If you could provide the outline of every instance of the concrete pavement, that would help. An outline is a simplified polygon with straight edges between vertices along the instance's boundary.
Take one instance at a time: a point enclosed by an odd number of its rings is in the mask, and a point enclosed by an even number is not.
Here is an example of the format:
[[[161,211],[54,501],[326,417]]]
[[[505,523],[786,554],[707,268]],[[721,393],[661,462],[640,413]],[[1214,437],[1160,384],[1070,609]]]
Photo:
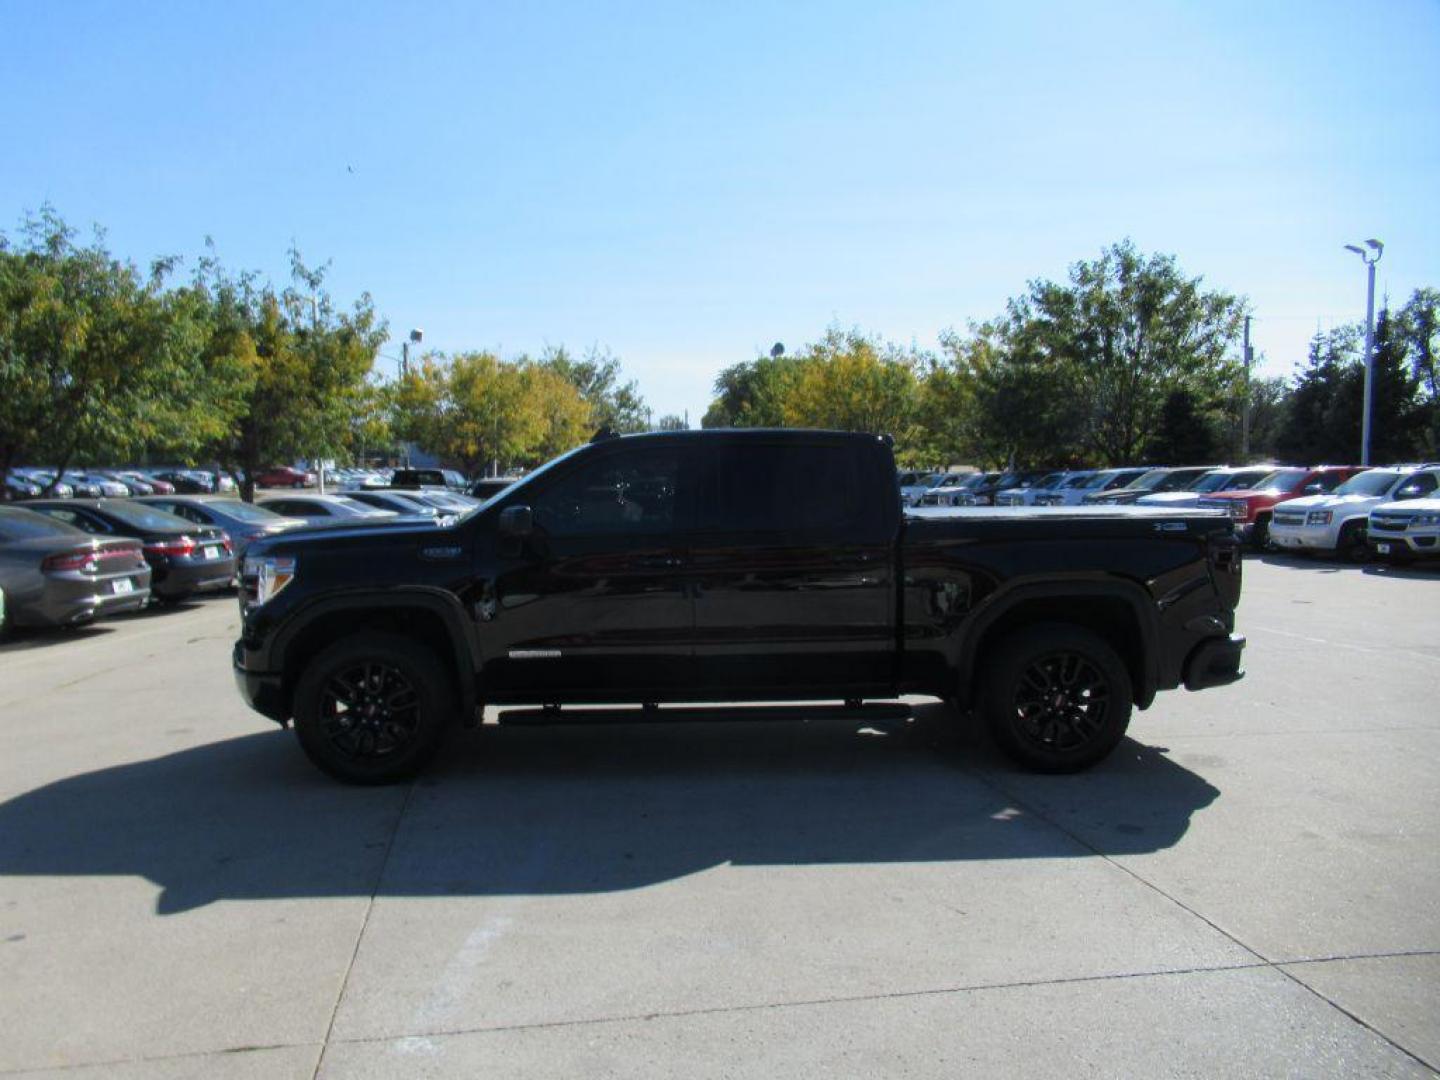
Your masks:
[[[952,736],[943,707],[919,700],[910,721],[486,729],[458,740],[439,767],[409,788],[343,789],[311,769],[287,734],[245,710],[229,682],[228,651],[238,620],[231,598],[106,623],[70,636],[29,635],[0,648],[0,1076],[640,1076],[1429,1075],[1440,1062],[1440,824],[1434,791],[1440,759],[1440,576],[1272,558],[1248,561],[1240,622],[1251,641],[1249,679],[1218,691],[1163,694],[1112,760],[1080,777],[1019,774],[971,738]]]

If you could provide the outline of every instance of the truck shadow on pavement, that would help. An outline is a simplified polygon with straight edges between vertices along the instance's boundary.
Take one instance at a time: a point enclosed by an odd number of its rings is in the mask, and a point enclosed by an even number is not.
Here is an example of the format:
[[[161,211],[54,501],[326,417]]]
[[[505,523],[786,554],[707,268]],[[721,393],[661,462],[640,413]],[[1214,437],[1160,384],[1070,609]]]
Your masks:
[[[861,725],[853,721],[550,727],[489,727],[456,739],[436,767],[413,785],[380,789],[349,788],[330,782],[305,762],[288,731],[245,736],[59,780],[0,803],[0,877],[138,875],[161,887],[156,911],[170,915],[220,900],[349,896],[439,896],[596,893],[651,886],[723,865],[788,866],[1119,856],[1162,850],[1179,842],[1194,815],[1219,795],[1215,787],[1158,751],[1127,740],[1108,761],[1084,775],[1053,777],[1020,773],[953,731],[942,706],[919,706],[911,719]]]

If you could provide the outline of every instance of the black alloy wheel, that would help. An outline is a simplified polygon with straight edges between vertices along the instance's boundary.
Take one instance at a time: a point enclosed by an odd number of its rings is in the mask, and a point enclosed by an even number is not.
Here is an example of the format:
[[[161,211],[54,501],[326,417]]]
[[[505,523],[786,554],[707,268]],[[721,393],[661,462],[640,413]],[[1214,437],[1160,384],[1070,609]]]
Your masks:
[[[338,671],[328,678],[321,695],[321,721],[326,735],[335,749],[345,756],[361,760],[382,758],[400,752],[417,734],[419,727],[419,695],[402,670],[394,664],[380,661],[364,661]]]
[[[452,678],[430,651],[403,637],[378,632],[362,632],[335,643],[310,662],[300,677],[295,696],[295,731],[305,752],[318,767],[338,779],[357,784],[384,784],[410,777],[423,768],[438,749],[455,714]]]
[[[1028,768],[1048,772],[1071,772],[1087,768],[1110,753],[1126,733],[1133,705],[1133,692],[1128,670],[1110,645],[1090,630],[1063,624],[1038,624],[1012,633],[990,654],[980,703],[992,736],[1007,755]]]

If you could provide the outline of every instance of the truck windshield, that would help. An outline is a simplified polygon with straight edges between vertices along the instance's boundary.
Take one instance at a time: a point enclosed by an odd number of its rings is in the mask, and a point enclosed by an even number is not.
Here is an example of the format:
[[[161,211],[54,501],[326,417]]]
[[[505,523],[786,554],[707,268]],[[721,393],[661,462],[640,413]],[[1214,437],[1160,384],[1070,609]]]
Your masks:
[[[1296,486],[1308,475],[1308,471],[1303,469],[1282,469],[1272,472],[1255,485],[1258,490],[1288,490]]]
[[[1166,469],[1149,470],[1137,477],[1123,487],[1128,490],[1155,490],[1169,474]]]
[[[503,491],[463,513],[459,520],[467,520],[478,511],[491,503],[500,494],[508,496],[529,486],[534,480],[545,475],[557,466],[584,450],[588,444],[581,444],[541,465],[522,478],[513,482]]]
[[[1377,496],[1385,494],[1406,474],[1390,470],[1371,470],[1352,477],[1337,487],[1333,494],[1337,496],[1353,495],[1362,496]]]

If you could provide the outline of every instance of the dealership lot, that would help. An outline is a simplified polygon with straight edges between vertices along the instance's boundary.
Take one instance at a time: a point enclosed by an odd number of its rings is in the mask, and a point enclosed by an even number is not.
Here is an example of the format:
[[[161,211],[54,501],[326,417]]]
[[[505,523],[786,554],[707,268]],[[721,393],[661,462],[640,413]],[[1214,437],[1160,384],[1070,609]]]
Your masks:
[[[289,736],[243,708],[228,674],[237,607],[225,597],[0,645],[0,1076],[71,1069],[76,1076],[372,1076],[1259,1075],[1426,1075],[1440,1064],[1440,707],[1440,573],[1265,557],[1248,561],[1238,627],[1250,637],[1249,679],[1226,689],[1162,695],[1115,757],[1087,775],[1051,778],[1018,773],[972,739],[948,735],[942,706],[920,701],[908,721],[487,728],[458,740],[445,763],[409,788],[340,788],[309,767]]]

